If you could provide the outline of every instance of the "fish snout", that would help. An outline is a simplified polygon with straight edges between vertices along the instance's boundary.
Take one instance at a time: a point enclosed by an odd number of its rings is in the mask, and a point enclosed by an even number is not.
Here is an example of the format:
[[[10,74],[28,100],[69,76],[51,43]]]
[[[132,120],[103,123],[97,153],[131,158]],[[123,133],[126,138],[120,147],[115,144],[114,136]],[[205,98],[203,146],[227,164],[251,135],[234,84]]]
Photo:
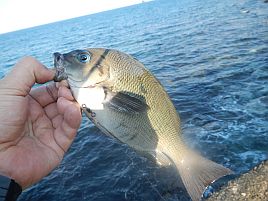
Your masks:
[[[63,55],[58,52],[54,52],[56,53],[53,53],[54,60],[54,64],[57,63],[58,63],[62,60],[64,59]]]
[[[63,54],[61,54],[57,52],[55,52],[54,54],[53,52],[54,62],[54,67],[56,70],[55,74],[54,79],[55,82],[59,82],[63,80],[66,80],[68,77],[65,70],[64,65],[64,58]]]

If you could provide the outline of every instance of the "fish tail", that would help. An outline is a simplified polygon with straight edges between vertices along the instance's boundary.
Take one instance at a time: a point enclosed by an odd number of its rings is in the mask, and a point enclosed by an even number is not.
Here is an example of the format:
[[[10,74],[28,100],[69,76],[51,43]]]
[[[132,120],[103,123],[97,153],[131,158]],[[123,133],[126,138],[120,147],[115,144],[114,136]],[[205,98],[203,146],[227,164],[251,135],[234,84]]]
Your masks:
[[[231,170],[222,166],[195,153],[188,151],[183,157],[179,157],[176,161],[175,159],[175,164],[178,170],[185,187],[188,193],[193,201],[199,201],[203,195],[204,192],[207,186],[212,183],[219,178],[224,176],[226,175],[233,174]]]

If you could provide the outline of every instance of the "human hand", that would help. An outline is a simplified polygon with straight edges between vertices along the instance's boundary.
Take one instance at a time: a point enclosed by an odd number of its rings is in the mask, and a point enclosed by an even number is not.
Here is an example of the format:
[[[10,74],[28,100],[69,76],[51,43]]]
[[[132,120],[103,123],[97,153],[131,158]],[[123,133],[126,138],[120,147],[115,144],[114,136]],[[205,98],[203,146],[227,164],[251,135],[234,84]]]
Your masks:
[[[79,106],[74,100],[69,89],[61,85],[57,86],[53,83],[34,88],[31,87],[36,83],[42,84],[52,80],[54,76],[54,72],[45,68],[44,66],[32,57],[25,57],[15,65],[11,72],[0,81],[0,174],[13,179],[24,189],[29,186],[35,183],[51,172],[61,161],[65,153],[71,144],[79,127],[81,120],[81,114]]]

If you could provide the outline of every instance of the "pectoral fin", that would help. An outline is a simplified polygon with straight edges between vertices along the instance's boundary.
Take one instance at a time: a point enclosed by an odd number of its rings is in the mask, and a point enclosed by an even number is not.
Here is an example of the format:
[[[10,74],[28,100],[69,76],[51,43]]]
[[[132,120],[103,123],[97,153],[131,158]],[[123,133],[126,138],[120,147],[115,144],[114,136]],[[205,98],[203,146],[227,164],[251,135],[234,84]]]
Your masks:
[[[128,92],[113,92],[107,89],[105,90],[106,96],[106,98],[104,103],[107,107],[111,108],[120,112],[124,112],[129,113],[136,114],[147,111],[147,110],[149,107],[146,103],[144,98],[141,96]]]

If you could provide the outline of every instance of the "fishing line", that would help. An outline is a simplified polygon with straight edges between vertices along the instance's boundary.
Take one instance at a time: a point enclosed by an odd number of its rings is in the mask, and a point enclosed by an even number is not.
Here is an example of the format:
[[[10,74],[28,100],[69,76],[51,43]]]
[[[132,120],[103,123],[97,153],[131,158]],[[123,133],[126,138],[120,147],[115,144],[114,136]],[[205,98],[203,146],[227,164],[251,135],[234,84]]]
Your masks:
[[[70,83],[69,82],[69,86],[73,88],[90,88],[88,87],[81,87],[74,85]]]
[[[160,193],[157,189],[155,186],[154,188],[154,186],[151,182],[146,176],[145,178],[150,184],[152,188],[159,196],[163,201],[167,201]]]
[[[69,77],[67,73],[67,75],[69,80],[76,82],[84,82],[86,80],[76,80],[72,78],[70,76]]]
[[[161,199],[161,200],[166,201],[167,201],[161,194],[155,186],[154,188],[154,186],[150,180],[146,177],[144,177],[147,181],[147,183],[148,181],[150,185],[154,191],[158,194]],[[131,159],[129,155],[125,155],[133,162],[129,165],[132,166],[133,166],[135,170],[135,166],[132,164],[134,164],[132,158]],[[125,196],[126,198],[126,195]]]

